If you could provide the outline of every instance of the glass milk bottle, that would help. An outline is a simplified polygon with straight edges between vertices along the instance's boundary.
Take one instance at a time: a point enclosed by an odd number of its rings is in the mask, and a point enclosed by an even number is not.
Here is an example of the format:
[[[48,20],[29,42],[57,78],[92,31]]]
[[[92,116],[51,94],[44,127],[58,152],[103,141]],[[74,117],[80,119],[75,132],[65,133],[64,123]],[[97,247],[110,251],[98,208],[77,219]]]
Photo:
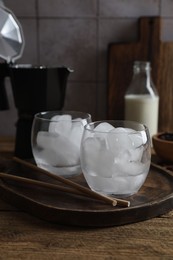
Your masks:
[[[151,71],[150,62],[136,61],[134,62],[133,71],[133,77],[130,85],[127,90],[125,94],[125,119],[127,120],[136,121],[144,124],[149,127],[150,135],[151,137],[158,132],[158,119],[159,101],[159,97],[156,89],[152,81],[151,75]]]

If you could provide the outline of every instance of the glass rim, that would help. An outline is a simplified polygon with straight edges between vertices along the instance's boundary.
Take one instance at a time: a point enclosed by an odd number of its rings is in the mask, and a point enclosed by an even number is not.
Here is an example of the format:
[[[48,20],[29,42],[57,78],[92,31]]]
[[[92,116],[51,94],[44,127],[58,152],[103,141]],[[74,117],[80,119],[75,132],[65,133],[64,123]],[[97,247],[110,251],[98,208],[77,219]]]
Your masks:
[[[110,123],[113,127],[117,128],[119,127],[124,128],[128,128],[132,130],[131,133],[137,132],[148,131],[148,127],[144,124],[136,121],[124,120],[97,120],[99,121],[95,121],[87,123],[84,127],[85,130],[95,133],[110,133],[114,134],[114,132],[107,131],[95,130],[95,128],[91,128],[91,126],[96,125],[94,124],[99,125],[101,123]],[[138,128],[140,127],[141,129],[134,129],[129,127],[136,126]],[[116,126],[111,123],[114,123],[121,124]],[[123,126],[124,123],[129,124],[129,126]],[[125,134],[120,131],[119,133],[121,134]],[[116,133],[118,133],[117,131]]]
[[[44,117],[44,115],[48,115],[49,114],[53,116],[51,117],[58,115],[56,116],[60,115],[58,116],[65,115],[71,115],[73,117],[75,114],[76,116],[76,118],[72,118],[72,121],[77,121],[79,120],[75,120],[79,118],[83,120],[89,120],[87,119],[91,120],[91,114],[90,114],[86,112],[71,110],[54,110],[50,111],[48,110],[46,111],[42,111],[35,114],[34,117],[36,119],[41,119],[41,120],[54,122],[61,121],[69,121],[65,119],[58,120],[47,117]],[[83,115],[83,117],[79,117],[81,116]]]

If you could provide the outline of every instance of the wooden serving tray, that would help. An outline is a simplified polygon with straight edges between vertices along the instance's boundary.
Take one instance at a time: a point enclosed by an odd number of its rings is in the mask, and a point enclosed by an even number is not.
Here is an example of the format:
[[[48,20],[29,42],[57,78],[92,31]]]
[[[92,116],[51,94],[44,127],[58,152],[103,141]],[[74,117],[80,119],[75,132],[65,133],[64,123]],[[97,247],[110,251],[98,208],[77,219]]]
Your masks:
[[[53,223],[86,227],[99,227],[114,226],[132,223],[142,221],[159,215],[164,214],[173,209],[173,173],[160,167],[151,166],[149,174],[145,183],[138,193],[126,199],[131,201],[131,206],[128,208],[114,207],[98,200],[88,198],[78,195],[69,194],[62,192],[39,187],[15,183],[14,181],[7,181],[0,179],[0,194],[1,198],[15,206],[37,217]],[[55,183],[55,180],[52,180],[26,168],[24,166],[20,166],[8,159],[5,159],[0,161],[0,171],[16,175],[34,179],[39,179],[51,182]],[[71,179],[85,186],[87,185],[82,175]]]

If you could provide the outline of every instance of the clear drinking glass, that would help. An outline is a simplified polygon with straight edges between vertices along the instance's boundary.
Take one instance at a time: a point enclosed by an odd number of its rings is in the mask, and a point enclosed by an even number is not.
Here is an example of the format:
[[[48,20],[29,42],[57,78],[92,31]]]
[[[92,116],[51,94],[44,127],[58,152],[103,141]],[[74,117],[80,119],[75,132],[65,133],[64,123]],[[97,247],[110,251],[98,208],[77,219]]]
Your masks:
[[[73,176],[81,173],[80,158],[80,148],[81,140],[84,128],[86,124],[91,122],[91,115],[83,112],[73,111],[49,111],[37,113],[34,117],[32,128],[31,139],[32,150],[35,161],[38,166],[51,172],[55,174],[67,177]]]
[[[122,197],[129,196],[137,192],[143,184],[148,174],[151,160],[151,152],[150,137],[148,129],[145,125],[136,122],[128,121],[119,121],[114,120],[110,121],[99,121],[90,123],[85,126],[81,144],[81,149],[80,153],[81,165],[84,176],[88,184],[92,190],[105,194],[110,194],[115,195],[118,197]]]

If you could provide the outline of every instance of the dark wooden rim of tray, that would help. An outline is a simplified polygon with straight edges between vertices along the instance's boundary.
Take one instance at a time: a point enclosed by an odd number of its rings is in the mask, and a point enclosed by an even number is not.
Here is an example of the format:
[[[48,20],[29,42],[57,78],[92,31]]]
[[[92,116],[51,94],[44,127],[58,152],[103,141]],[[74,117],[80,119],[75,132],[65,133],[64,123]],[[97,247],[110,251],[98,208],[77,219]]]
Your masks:
[[[13,181],[7,181],[0,179],[0,192],[1,198],[20,209],[24,210],[30,214],[50,222],[59,224],[72,225],[84,227],[102,227],[123,225],[141,221],[155,217],[164,214],[173,209],[173,176],[172,172],[160,167],[152,165],[146,181],[138,193],[125,199],[130,200],[131,204],[130,208],[114,207],[103,202],[77,195],[69,194],[63,192],[50,190],[46,188],[39,188],[18,184]],[[40,178],[43,180],[44,177],[40,176],[32,171],[16,165],[10,161],[5,161],[0,163],[0,171],[12,174],[33,178]],[[74,178],[76,182],[77,182],[85,186],[87,185],[82,175]],[[44,179],[44,181],[53,182],[49,179]]]

